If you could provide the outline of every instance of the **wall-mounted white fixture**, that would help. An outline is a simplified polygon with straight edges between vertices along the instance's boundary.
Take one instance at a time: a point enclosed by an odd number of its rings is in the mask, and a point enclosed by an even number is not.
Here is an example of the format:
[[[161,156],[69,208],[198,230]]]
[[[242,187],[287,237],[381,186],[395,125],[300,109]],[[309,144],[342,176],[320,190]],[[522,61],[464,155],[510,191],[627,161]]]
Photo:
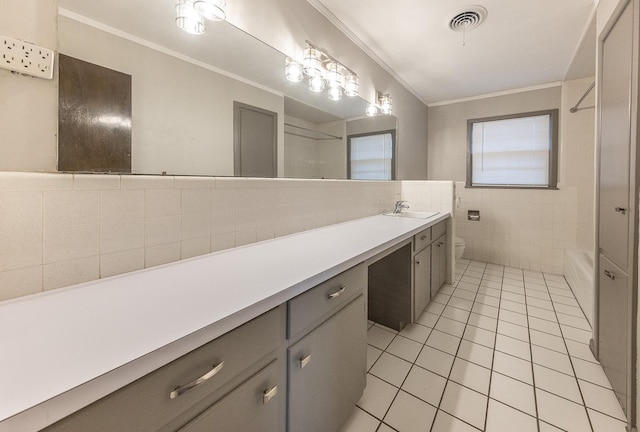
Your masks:
[[[387,115],[392,114],[392,97],[388,94],[383,94],[380,92],[376,92],[376,102],[369,104],[366,110],[366,116],[374,116],[380,113]]]
[[[328,88],[328,98],[336,101],[341,99],[343,95],[352,97],[358,95],[359,85],[358,75],[325,52],[316,47],[308,41],[306,41],[307,48],[303,51],[303,58],[301,62],[295,60],[289,57],[286,58],[285,71],[285,75],[286,79],[292,82],[301,82],[307,76],[309,89],[315,92],[321,92]]]
[[[53,79],[53,74],[54,53],[52,50],[6,36],[0,36],[0,68],[6,69],[20,73],[46,79]]]
[[[203,34],[206,30],[205,19],[213,21],[222,21],[227,17],[224,8],[226,5],[226,0],[178,0],[176,4],[176,25],[181,29],[192,34]]]

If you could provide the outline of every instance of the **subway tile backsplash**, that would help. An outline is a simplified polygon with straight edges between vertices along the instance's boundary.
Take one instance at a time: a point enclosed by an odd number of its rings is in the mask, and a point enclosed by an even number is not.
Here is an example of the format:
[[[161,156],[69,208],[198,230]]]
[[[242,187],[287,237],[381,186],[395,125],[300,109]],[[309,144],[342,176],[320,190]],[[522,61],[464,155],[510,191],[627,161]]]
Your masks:
[[[282,236],[392,210],[396,200],[409,200],[414,210],[448,211],[452,208],[453,182],[403,181],[387,182],[363,181],[231,178],[163,176],[26,173],[0,172],[0,301],[132,271]]]

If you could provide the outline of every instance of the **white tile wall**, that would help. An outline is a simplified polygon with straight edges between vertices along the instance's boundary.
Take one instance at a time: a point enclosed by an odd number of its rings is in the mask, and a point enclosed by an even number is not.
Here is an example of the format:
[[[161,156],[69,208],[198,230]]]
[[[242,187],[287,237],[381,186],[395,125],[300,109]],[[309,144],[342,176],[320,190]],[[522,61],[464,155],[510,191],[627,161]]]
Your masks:
[[[575,247],[577,240],[578,223],[577,218],[577,187],[568,187],[555,191],[531,190],[482,189],[466,188],[464,182],[455,182],[456,195],[460,197],[461,206],[455,210],[455,227],[457,236],[466,240],[465,258],[526,269],[563,274],[565,249]],[[479,210],[481,218],[479,222],[467,220],[468,210]]]
[[[369,182],[325,180],[264,179],[154,176],[21,173],[0,172],[0,300],[8,299],[200,255],[391,210],[395,201],[402,198],[414,201],[415,209],[423,205],[431,206],[430,199],[435,196],[438,207],[445,201],[446,187],[428,182]]]

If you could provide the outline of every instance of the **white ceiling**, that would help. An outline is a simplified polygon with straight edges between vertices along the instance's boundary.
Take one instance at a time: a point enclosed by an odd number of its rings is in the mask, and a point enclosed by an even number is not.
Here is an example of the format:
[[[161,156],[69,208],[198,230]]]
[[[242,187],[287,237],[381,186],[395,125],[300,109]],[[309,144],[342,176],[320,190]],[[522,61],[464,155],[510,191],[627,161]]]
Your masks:
[[[380,59],[427,104],[547,84],[563,80],[580,45],[582,34],[586,35],[595,0],[477,0],[488,12],[487,18],[481,26],[466,33],[466,44],[463,46],[463,35],[448,29],[449,18],[471,3],[466,0],[396,0],[392,2],[380,0],[307,0],[343,30],[358,39]]]

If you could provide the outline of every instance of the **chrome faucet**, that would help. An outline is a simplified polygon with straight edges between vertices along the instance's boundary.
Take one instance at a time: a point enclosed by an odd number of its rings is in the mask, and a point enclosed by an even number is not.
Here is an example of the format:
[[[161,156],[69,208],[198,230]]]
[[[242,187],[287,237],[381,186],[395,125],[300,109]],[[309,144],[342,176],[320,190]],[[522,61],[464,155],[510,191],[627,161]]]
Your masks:
[[[393,213],[396,214],[401,213],[402,210],[410,208],[406,201],[398,201],[395,203],[395,207]]]

